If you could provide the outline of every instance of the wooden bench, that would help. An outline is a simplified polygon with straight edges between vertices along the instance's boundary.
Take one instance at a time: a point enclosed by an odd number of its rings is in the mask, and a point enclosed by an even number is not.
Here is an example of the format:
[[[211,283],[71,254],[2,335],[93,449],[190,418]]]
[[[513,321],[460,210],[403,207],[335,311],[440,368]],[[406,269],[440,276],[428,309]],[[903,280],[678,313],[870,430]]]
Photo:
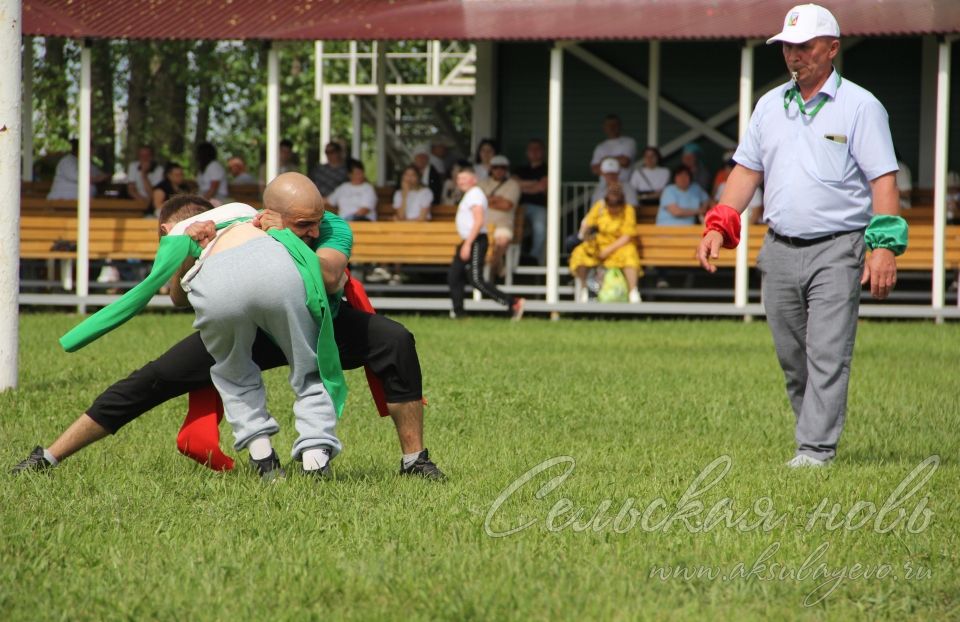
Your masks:
[[[361,221],[350,223],[354,233],[354,250],[351,260],[357,263],[393,263],[423,265],[450,265],[453,249],[460,240],[455,227],[456,206],[444,205],[431,207],[431,221],[394,221],[395,208],[381,204],[378,208],[378,221],[371,223]],[[504,259],[506,285],[512,285],[513,272],[519,263],[520,245],[523,239],[524,221],[523,215],[517,209],[514,224],[514,237]],[[492,240],[493,227],[489,228],[488,234]]]
[[[77,216],[77,201],[73,199],[63,199],[49,200],[44,197],[36,196],[21,196],[21,216],[55,216],[67,218]],[[90,211],[91,217],[106,217],[129,218],[143,217],[146,212],[146,206],[140,201],[128,199],[110,198],[95,198],[90,199]]]
[[[157,220],[138,218],[109,218],[97,217],[90,219],[89,256],[90,260],[125,260],[130,259],[153,260],[159,244]],[[59,260],[63,287],[68,290],[72,289],[73,266],[78,253],[74,250],[53,250],[54,243],[61,241],[75,246],[77,238],[77,219],[48,216],[22,216],[20,220],[20,260],[46,260],[48,267],[48,276],[53,276],[53,262]]]
[[[637,226],[637,243],[642,265],[666,267],[699,267],[695,252],[703,231],[702,226],[662,226],[642,224]],[[908,271],[931,271],[933,267],[933,239],[934,229],[932,225],[910,225],[908,250],[896,260],[898,269]],[[945,243],[945,266],[948,271],[960,268],[960,225],[946,226]],[[748,260],[751,267],[756,267],[756,260],[768,228],[763,225],[750,225],[748,242]],[[715,263],[718,267],[735,267],[737,254],[734,250],[723,249]]]

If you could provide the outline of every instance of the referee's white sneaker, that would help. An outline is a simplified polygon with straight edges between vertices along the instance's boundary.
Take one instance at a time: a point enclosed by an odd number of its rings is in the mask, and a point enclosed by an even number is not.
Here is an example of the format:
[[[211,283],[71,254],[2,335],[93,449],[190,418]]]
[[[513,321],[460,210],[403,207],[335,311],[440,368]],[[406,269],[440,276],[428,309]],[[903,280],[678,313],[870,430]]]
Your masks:
[[[828,466],[832,459],[820,460],[803,454],[799,454],[785,464],[788,468],[802,468],[811,467],[815,468]]]
[[[641,297],[640,292],[636,289],[634,289],[629,292],[628,299],[629,303],[636,304],[641,302]]]

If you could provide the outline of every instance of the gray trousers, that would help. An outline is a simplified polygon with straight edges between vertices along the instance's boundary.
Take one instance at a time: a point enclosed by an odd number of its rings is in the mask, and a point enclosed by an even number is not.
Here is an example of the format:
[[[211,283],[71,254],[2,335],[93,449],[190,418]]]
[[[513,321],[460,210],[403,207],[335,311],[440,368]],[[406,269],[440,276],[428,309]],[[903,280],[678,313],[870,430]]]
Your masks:
[[[797,452],[820,460],[834,458],[845,419],[849,376],[857,326],[865,248],[862,232],[844,233],[833,239],[805,247],[797,247],[776,239],[768,232],[757,263],[763,275],[762,290],[764,305],[779,361],[785,377],[787,393],[796,417],[796,434]]]
[[[319,329],[305,304],[305,288],[300,274],[285,248],[273,238],[260,238],[207,258],[190,285],[189,299],[196,312],[194,327],[198,330],[206,348],[215,361],[211,371],[211,380],[223,399],[225,415],[234,432],[236,450],[242,449],[255,437],[265,434],[272,435],[279,430],[279,425],[266,409],[266,393],[260,369],[252,360],[252,348],[258,327],[266,332],[276,343],[290,363],[289,382],[295,394],[294,411],[296,428],[299,435],[293,446],[292,457],[298,460],[304,450],[320,446],[330,447],[332,457],[339,453],[341,445],[335,434],[336,416],[334,405],[322,382],[317,365],[316,351]]]

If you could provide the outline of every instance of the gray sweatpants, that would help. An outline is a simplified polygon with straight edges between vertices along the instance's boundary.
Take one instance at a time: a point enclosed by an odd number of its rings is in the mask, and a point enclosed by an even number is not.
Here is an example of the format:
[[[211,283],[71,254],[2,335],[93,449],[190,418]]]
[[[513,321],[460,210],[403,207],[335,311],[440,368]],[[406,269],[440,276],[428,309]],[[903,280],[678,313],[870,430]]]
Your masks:
[[[757,263],[763,274],[762,291],[764,305],[779,361],[785,377],[787,393],[796,417],[796,434],[797,452],[820,460],[834,457],[845,419],[849,376],[857,326],[865,248],[863,232],[850,232],[811,246],[797,247],[776,239],[768,232]]]
[[[335,434],[336,416],[334,405],[322,382],[317,365],[316,351],[319,329],[305,304],[305,288],[300,274],[285,248],[273,238],[259,238],[207,258],[190,285],[189,299],[196,312],[195,326],[215,363],[211,369],[211,378],[223,401],[225,416],[233,429],[236,449],[242,449],[256,436],[277,433],[279,425],[266,409],[266,393],[260,369],[252,360],[252,347],[258,327],[270,335],[284,353],[290,364],[289,382],[295,394],[294,411],[296,428],[299,434],[292,451],[292,457],[298,460],[304,450],[320,446],[330,447],[332,457],[339,453],[341,445]]]

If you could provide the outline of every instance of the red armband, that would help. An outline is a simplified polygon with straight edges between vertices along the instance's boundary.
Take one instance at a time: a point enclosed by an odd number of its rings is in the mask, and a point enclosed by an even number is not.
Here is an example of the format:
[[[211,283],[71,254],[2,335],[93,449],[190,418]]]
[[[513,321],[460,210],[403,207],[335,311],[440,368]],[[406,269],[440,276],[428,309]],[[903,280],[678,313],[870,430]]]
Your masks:
[[[728,205],[724,204],[718,204],[707,212],[704,221],[705,228],[703,236],[710,231],[719,231],[723,237],[722,247],[732,249],[737,247],[740,241],[741,225],[741,220],[740,215],[735,209]]]

